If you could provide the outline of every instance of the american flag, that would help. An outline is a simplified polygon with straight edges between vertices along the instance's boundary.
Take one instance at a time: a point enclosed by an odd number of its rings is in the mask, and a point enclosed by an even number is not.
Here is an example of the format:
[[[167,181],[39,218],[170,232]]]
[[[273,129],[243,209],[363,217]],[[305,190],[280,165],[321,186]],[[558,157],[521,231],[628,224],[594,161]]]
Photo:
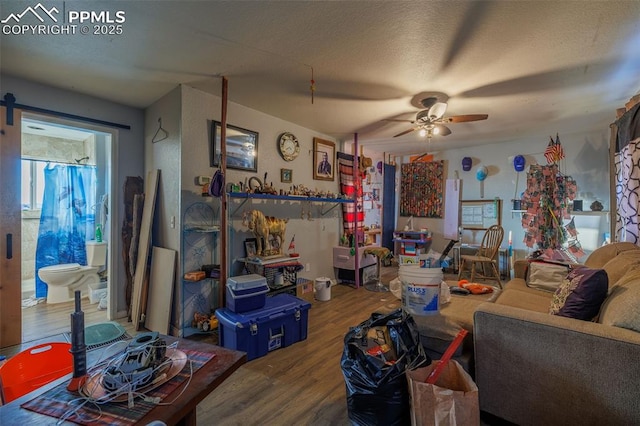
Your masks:
[[[555,144],[552,137],[550,137],[550,140],[544,152],[544,155],[546,159],[548,164],[551,164],[555,162],[554,160],[555,156]]]
[[[555,147],[556,161],[560,161],[560,160],[565,158],[565,155],[564,150],[561,144],[559,139],[559,135],[557,134],[556,136]]]
[[[564,150],[561,144],[559,139],[559,135],[557,133],[555,142],[551,136],[550,140],[545,150],[544,155],[546,159],[548,164],[552,164],[556,163],[565,158]]]

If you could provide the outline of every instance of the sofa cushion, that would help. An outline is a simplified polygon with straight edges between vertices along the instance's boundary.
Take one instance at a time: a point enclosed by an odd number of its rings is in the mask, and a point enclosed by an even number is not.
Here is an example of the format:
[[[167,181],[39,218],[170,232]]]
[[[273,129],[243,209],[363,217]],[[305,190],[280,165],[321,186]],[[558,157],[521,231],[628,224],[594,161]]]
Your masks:
[[[499,298],[495,302],[496,304],[505,305],[517,308],[543,313],[548,313],[552,294],[551,292],[536,291],[537,295],[532,291],[522,291],[512,288],[510,288],[503,291]]]
[[[627,272],[611,289],[610,294],[602,305],[599,318],[599,322],[605,325],[620,327],[640,332],[640,267],[635,267]]]
[[[590,254],[584,263],[584,265],[590,268],[602,268],[608,261],[612,259],[620,253],[630,250],[638,250],[640,247],[630,242],[618,242],[603,246],[598,248]]]
[[[640,264],[640,250],[629,250],[619,254],[602,266],[602,267],[607,273],[609,280],[609,286],[611,287],[615,286],[622,276],[635,266]]]
[[[510,289],[516,290],[536,295],[545,295],[550,301],[553,294],[552,291],[543,290],[535,288],[528,287],[524,279],[517,278],[513,278],[505,284],[504,288],[505,290]]]
[[[569,272],[566,278],[553,295],[549,313],[556,315],[585,320],[591,320],[597,316],[601,306],[607,295],[608,289],[608,277],[606,273],[603,269],[595,269],[582,266],[574,269]]]
[[[478,306],[487,301],[477,297],[471,296],[452,296],[452,302],[441,307],[440,312],[441,316],[445,317],[449,325],[450,324],[454,324],[458,327],[455,331],[456,335],[460,327],[464,328],[472,334],[473,328],[473,315]],[[431,321],[431,318],[426,317],[426,321]]]
[[[570,269],[569,265],[554,263],[556,262],[548,262],[541,260],[532,260],[529,265],[527,275],[527,281],[526,283],[528,287],[553,292],[556,290],[566,277]]]

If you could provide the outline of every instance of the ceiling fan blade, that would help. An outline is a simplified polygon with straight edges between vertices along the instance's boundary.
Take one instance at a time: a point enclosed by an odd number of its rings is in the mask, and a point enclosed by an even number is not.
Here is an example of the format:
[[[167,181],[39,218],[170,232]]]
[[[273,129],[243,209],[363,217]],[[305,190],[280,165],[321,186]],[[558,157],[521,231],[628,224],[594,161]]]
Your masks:
[[[438,135],[442,136],[446,136],[452,133],[450,129],[448,127],[441,124],[439,124],[434,127],[438,128]]]
[[[413,128],[409,129],[393,136],[394,137],[398,137],[407,134],[416,130],[416,128]]]
[[[384,119],[381,121],[399,122],[407,122],[413,124],[415,123],[415,120],[401,119]]]
[[[488,114],[469,114],[465,115],[460,115],[443,118],[443,122],[452,123],[468,122],[484,120],[488,119]]]

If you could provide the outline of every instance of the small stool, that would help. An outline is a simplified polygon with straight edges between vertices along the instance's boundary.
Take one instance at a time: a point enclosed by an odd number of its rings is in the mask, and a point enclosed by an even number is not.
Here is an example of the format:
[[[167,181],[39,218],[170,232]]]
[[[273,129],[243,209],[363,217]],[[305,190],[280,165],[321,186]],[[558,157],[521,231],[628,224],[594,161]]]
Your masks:
[[[370,254],[377,258],[377,273],[376,282],[364,284],[365,289],[376,292],[385,292],[390,291],[388,287],[382,284],[381,279],[381,264],[383,259],[387,257],[390,253],[389,249],[385,247],[368,247],[363,252],[365,255]]]

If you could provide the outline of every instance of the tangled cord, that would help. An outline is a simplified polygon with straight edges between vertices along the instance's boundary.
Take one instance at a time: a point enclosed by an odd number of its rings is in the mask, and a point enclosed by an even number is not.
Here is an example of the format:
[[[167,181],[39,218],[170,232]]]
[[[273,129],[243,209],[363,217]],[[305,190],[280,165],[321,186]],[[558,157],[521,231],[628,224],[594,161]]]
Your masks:
[[[146,402],[158,405],[171,405],[181,396],[189,385],[193,376],[193,360],[187,359],[189,366],[189,376],[180,393],[170,402],[162,403],[160,397],[152,397],[143,392],[137,392],[139,381],[134,380],[129,382],[123,387],[115,391],[105,391],[105,394],[97,398],[93,396],[98,389],[98,386],[101,382],[101,377],[108,368],[120,362],[125,355],[124,350],[120,355],[104,360],[103,355],[112,347],[127,341],[120,341],[108,346],[95,364],[89,369],[87,378],[80,390],[80,397],[68,401],[66,405],[73,405],[73,407],[66,411],[59,419],[56,426],[75,416],[79,420],[90,423],[98,421],[102,416],[101,405],[114,401],[126,394],[128,407],[132,408],[135,404],[134,399],[141,398]],[[142,387],[152,386],[166,379],[166,374],[173,362],[171,358],[167,358],[153,369],[155,375],[162,371],[151,383],[145,383]],[[98,412],[98,416],[88,417],[80,410],[90,403]],[[168,349],[176,349],[178,341],[164,346]],[[94,386],[87,388],[90,383]]]

